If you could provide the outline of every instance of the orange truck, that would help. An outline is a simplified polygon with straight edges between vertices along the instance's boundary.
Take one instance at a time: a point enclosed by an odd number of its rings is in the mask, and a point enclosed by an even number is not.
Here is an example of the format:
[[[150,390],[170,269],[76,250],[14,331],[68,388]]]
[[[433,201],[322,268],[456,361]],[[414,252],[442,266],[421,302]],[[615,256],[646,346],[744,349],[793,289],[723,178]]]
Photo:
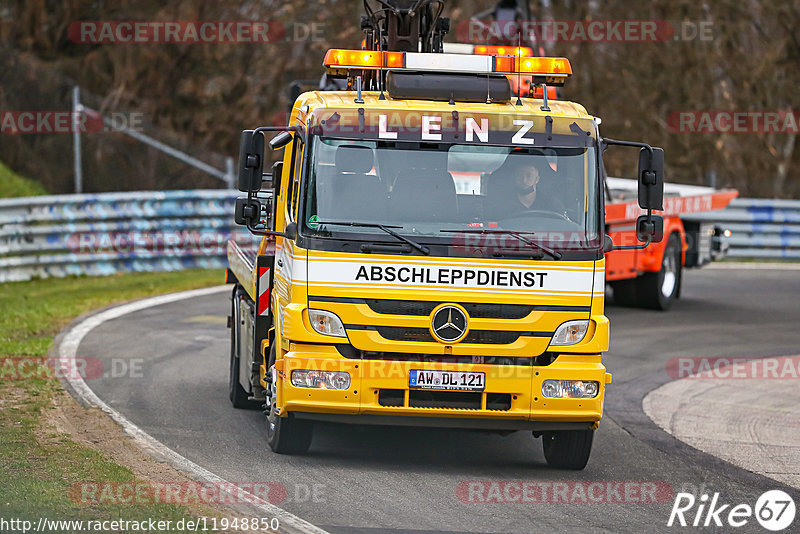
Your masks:
[[[693,214],[723,209],[739,194],[736,190],[666,183],[665,187],[664,210],[657,212],[664,217],[664,239],[643,249],[615,250],[606,253],[606,280],[612,288],[615,304],[665,310],[680,296],[683,268],[700,267],[725,255],[728,246],[720,239],[727,230],[711,223],[692,218]],[[634,179],[606,178],[605,232],[617,244],[636,244],[635,221],[642,213],[637,201],[637,184]]]

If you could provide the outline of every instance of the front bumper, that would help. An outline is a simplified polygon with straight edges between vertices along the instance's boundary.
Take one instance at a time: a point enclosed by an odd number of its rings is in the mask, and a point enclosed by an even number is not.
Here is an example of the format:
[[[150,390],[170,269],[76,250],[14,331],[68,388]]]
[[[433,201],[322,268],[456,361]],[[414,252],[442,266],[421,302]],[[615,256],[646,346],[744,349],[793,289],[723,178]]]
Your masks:
[[[282,378],[277,401],[282,413],[291,412],[300,417],[359,423],[414,425],[458,426],[472,428],[517,429],[527,428],[540,430],[591,427],[602,418],[605,385],[612,379],[602,364],[599,354],[561,354],[547,366],[475,364],[351,359],[343,358],[332,345],[293,344],[284,357],[276,363],[276,369]],[[468,393],[437,390],[409,389],[409,373],[412,369],[486,372],[485,391]],[[311,389],[293,386],[289,378],[293,369],[309,369],[348,372],[352,379],[348,390]],[[542,382],[549,379],[592,380],[601,384],[597,396],[590,399],[544,399],[541,394]],[[434,422],[443,419],[455,421],[455,425]]]

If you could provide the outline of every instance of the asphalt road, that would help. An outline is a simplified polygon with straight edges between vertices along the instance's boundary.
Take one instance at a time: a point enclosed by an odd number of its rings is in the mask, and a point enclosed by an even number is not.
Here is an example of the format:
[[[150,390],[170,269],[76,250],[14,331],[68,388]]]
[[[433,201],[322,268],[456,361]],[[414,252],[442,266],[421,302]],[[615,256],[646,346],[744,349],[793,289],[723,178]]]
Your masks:
[[[693,529],[666,528],[674,498],[657,503],[625,502],[478,503],[459,500],[458,484],[468,481],[599,481],[605,483],[651,481],[672,492],[719,493],[721,502],[754,504],[760,494],[769,489],[784,489],[800,504],[797,492],[776,482],[738,468],[685,445],[660,430],[642,411],[642,397],[670,379],[665,370],[668,359],[678,356],[775,356],[797,353],[800,342],[799,314],[800,270],[707,270],[686,272],[682,299],[667,313],[607,307],[612,326],[611,349],[604,361],[615,377],[606,394],[606,416],[596,434],[592,456],[585,471],[561,472],[546,467],[539,440],[524,432],[503,436],[467,431],[378,427],[318,426],[308,455],[291,457],[273,454],[266,445],[265,420],[261,412],[234,410],[227,399],[229,336],[224,320],[229,311],[229,293],[220,293],[143,310],[100,325],[83,340],[78,354],[102,359],[122,375],[87,381],[98,396],[165,445],[231,482],[280,482],[287,487],[287,498],[279,506],[331,532],[656,532]],[[765,532],[753,518],[736,532]],[[711,526],[705,532],[732,531]]]

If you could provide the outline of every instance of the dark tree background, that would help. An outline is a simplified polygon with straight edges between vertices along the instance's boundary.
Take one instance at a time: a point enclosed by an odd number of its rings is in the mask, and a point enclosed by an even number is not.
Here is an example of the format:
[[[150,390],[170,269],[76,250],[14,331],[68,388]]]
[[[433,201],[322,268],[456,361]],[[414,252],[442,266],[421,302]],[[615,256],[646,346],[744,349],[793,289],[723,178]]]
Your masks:
[[[85,103],[107,115],[113,112],[135,112],[144,118],[145,132],[223,170],[225,156],[236,155],[239,129],[273,121],[288,106],[287,85],[291,80],[319,78],[324,50],[334,46],[357,46],[361,38],[358,27],[361,1],[239,0],[173,0],[168,5],[154,0],[0,0],[0,110],[69,110],[72,85],[80,85]],[[672,133],[666,123],[670,113],[689,110],[800,111],[800,0],[656,0],[649,2],[614,0],[553,0],[546,5],[530,3],[535,16],[556,20],[666,20],[674,25],[708,23],[712,39],[656,42],[558,42],[548,46],[549,53],[570,57],[574,73],[565,90],[566,98],[582,103],[590,113],[603,118],[602,133],[610,137],[647,141],[665,147],[670,181],[735,186],[746,196],[800,197],[796,133]],[[116,132],[84,135],[85,191],[219,187],[223,183]],[[269,44],[85,44],[69,40],[68,25],[81,20],[279,21],[287,28],[287,39]],[[72,192],[72,137],[64,134],[4,135],[0,136],[0,159],[22,174],[39,180],[52,192]],[[490,0],[449,0],[447,12],[455,24],[495,4]],[[632,176],[635,153],[609,153],[609,173]],[[313,24],[321,33],[321,39],[301,38]]]

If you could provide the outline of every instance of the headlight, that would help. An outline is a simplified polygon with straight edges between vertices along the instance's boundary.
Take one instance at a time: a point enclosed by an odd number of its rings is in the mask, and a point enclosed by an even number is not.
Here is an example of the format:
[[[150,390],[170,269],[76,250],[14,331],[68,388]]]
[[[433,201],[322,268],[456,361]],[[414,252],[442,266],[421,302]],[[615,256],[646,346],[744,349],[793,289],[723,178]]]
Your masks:
[[[291,382],[293,386],[298,387],[324,389],[347,390],[350,386],[350,376],[348,372],[328,371],[306,370],[293,370],[291,373]]]
[[[338,316],[331,312],[322,310],[308,309],[308,315],[313,329],[320,334],[341,337],[346,337],[346,333],[342,322]]]
[[[542,396],[548,398],[593,398],[597,396],[599,389],[599,383],[594,381],[560,380],[545,380],[542,385]]]
[[[582,341],[588,329],[589,324],[589,320],[574,320],[563,323],[559,326],[553,336],[550,345],[561,346],[578,344],[581,340]]]

